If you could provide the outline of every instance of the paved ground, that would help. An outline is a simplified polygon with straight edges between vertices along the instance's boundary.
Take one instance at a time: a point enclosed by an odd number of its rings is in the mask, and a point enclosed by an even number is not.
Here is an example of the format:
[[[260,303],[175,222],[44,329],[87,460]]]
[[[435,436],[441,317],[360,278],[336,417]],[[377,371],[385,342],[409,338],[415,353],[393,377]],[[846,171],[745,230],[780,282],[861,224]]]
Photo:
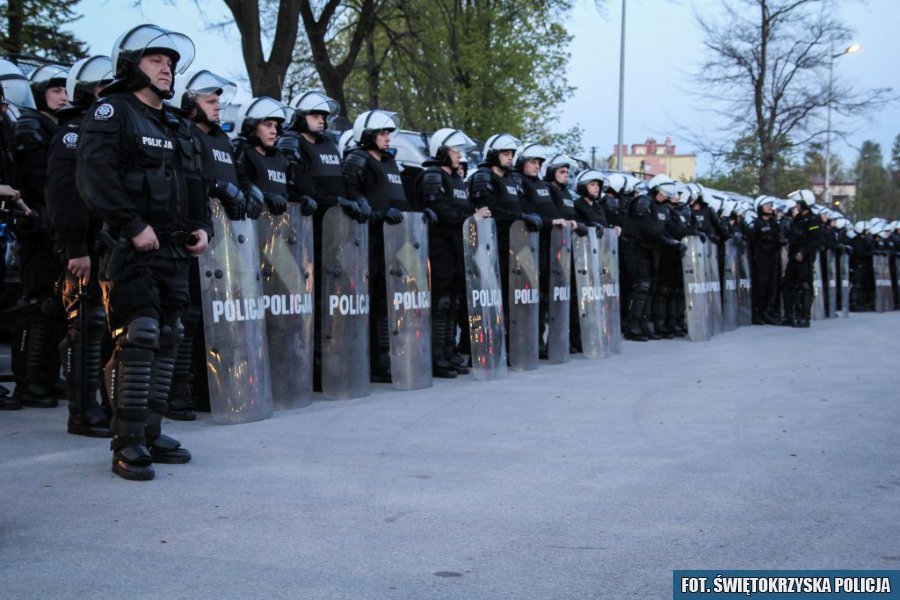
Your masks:
[[[380,385],[369,399],[317,403],[261,422],[235,426],[173,422],[167,429],[195,453],[190,465],[159,466],[155,482],[124,482],[110,473],[107,443],[64,434],[65,408],[0,413],[0,592],[4,598],[86,597],[379,599],[608,598],[670,598],[673,568],[900,568],[900,374],[900,312],[816,323],[811,331],[757,326],[718,336],[706,344],[677,341],[624,344],[623,354],[601,362],[581,359],[484,384],[470,379],[442,382],[421,393],[394,392]]]

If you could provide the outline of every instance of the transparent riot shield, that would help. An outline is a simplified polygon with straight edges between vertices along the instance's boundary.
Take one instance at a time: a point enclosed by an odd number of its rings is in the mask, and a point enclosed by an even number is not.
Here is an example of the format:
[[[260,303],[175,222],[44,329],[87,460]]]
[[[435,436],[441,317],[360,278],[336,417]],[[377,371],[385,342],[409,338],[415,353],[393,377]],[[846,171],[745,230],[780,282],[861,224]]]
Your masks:
[[[738,315],[738,322],[740,326],[748,326],[752,324],[752,285],[749,256],[749,247],[746,242],[739,247],[739,277],[738,302],[739,306]]]
[[[709,305],[708,312],[712,326],[711,331],[714,335],[724,332],[723,321],[721,285],[719,275],[718,250],[718,245],[707,240],[706,247],[706,259],[708,298]]]
[[[370,392],[369,335],[368,226],[350,218],[338,207],[333,207],[324,214],[322,232],[322,289],[320,295],[322,306],[322,385],[324,396],[333,399],[346,399],[368,396]]]
[[[263,292],[262,305],[266,312],[266,326],[273,398],[276,409],[288,409],[307,405],[311,402],[313,363],[313,237],[312,218],[302,216],[299,204],[291,203],[282,215],[275,216],[265,212],[257,221],[257,232],[259,241]]]
[[[887,256],[883,254],[877,254],[873,256],[873,263],[876,287],[876,311],[880,313],[893,310],[893,304],[891,279],[889,261]]]
[[[897,264],[897,258],[896,254],[891,254],[888,259],[892,293],[892,304],[893,310],[900,310],[900,281],[898,281]]]
[[[583,356],[593,359],[610,357],[609,337],[605,330],[607,325],[605,317],[603,291],[601,277],[600,246],[595,227],[589,227],[587,236],[573,236],[573,252],[578,310]]]
[[[207,374],[212,418],[217,423],[230,424],[261,420],[271,416],[273,409],[267,339],[259,267],[259,253],[255,223],[249,220],[231,221],[218,202],[212,202],[212,214],[215,233],[206,252],[199,257],[199,266],[206,349]]]
[[[621,353],[621,330],[619,260],[619,254],[618,237],[614,228],[606,228],[602,237],[598,241],[600,249],[601,288],[604,306],[603,314],[604,318],[604,334],[611,353]]]
[[[824,255],[826,262],[825,278],[827,287],[827,318],[836,318],[837,314],[838,283],[837,274],[837,254],[835,250],[826,250]]]
[[[849,318],[850,275],[849,256],[846,252],[842,252],[840,257],[839,268],[841,303],[841,313],[843,318]]]
[[[549,363],[554,364],[568,363],[569,355],[569,343],[571,288],[571,264],[572,230],[568,224],[562,227],[554,226],[550,238],[549,273],[548,291],[549,297],[549,317],[547,347]]]
[[[709,340],[712,335],[712,325],[709,313],[710,302],[709,297],[708,272],[707,264],[708,252],[706,245],[698,236],[688,236],[682,240],[688,248],[682,258],[682,267],[686,308],[686,320],[688,328],[688,337],[693,341],[702,341]]]
[[[428,248],[428,229],[422,213],[408,212],[402,223],[395,225],[385,223],[383,227],[389,332],[390,336],[391,372],[393,387],[402,390],[414,390],[432,387],[431,320],[431,296],[429,278]]]
[[[463,236],[472,368],[473,376],[479,380],[491,380],[505,377],[507,372],[502,291],[500,278],[496,227],[493,218],[479,219],[470,216],[463,225]]]
[[[516,220],[510,227],[509,258],[509,288],[507,294],[507,303],[509,318],[509,365],[512,370],[532,370],[538,368],[539,358],[539,337],[542,333],[539,328],[539,233],[527,231],[524,221]]]
[[[824,319],[824,293],[822,283],[822,274],[820,260],[813,260],[813,301],[811,311],[811,320],[820,320]]]
[[[722,280],[724,287],[722,298],[723,331],[732,331],[738,327],[738,300],[739,278],[738,251],[733,240],[727,240],[724,245],[724,254]]]

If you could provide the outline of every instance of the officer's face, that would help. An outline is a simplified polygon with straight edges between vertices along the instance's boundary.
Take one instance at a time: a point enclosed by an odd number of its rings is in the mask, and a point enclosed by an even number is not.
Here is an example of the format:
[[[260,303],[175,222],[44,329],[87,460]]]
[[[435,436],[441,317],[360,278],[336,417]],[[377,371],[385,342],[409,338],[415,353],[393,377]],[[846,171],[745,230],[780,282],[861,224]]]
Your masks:
[[[563,185],[567,185],[569,180],[569,167],[559,167],[555,172],[555,180],[558,184]],[[596,195],[596,193],[592,195]]]
[[[459,150],[455,148],[448,148],[447,153],[450,160],[451,166],[452,169],[456,169],[459,167],[460,163],[461,154]]]
[[[535,158],[531,158],[524,161],[522,168],[524,174],[529,177],[537,177],[540,171],[541,161]]]
[[[65,87],[61,86],[56,86],[45,89],[45,100],[49,109],[54,111],[63,108],[67,102],[67,93]]]
[[[277,136],[278,122],[272,119],[266,119],[257,124],[256,129],[256,135],[260,140],[264,147],[269,148],[274,146]]]
[[[312,132],[319,133],[325,130],[326,118],[322,113],[310,113],[305,116],[308,129]]]
[[[218,93],[211,93],[198,97],[197,104],[209,121],[216,123],[219,122],[221,105]]]
[[[390,140],[391,142],[390,132],[386,130],[381,130],[376,136],[376,145],[379,150],[384,151],[388,150],[390,147]]]
[[[595,197],[599,196],[600,190],[600,183],[595,180],[589,182],[586,187],[587,192],[591,197]]]
[[[142,56],[138,64],[139,68],[146,74],[152,84],[158,89],[162,91],[167,91],[171,89],[172,83],[172,59],[166,54],[157,53]]]
[[[510,150],[504,150],[499,152],[498,157],[499,163],[502,168],[507,168],[511,167],[513,159],[514,151]]]

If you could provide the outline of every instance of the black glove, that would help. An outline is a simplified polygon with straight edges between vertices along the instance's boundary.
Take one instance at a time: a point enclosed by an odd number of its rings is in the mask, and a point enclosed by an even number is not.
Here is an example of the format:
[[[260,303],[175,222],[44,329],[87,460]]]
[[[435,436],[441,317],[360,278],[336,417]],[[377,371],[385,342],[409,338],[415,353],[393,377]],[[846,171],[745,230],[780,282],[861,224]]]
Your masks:
[[[367,221],[372,215],[372,211],[371,206],[366,198],[360,197],[357,201],[359,208],[359,215],[357,219],[359,223],[363,223]]]
[[[543,222],[542,218],[538,215],[534,213],[523,213],[522,218],[525,222],[526,226],[529,231],[535,232],[540,230],[543,226]]]
[[[391,207],[384,212],[382,217],[384,221],[390,224],[399,224],[403,222],[404,218],[403,212],[398,209]]]
[[[268,207],[271,214],[277,216],[283,214],[287,208],[287,201],[283,195],[271,193],[264,193],[264,198],[265,202]]]
[[[352,219],[359,220],[360,212],[358,202],[339,196],[337,198],[337,203],[342,209],[345,214]]]
[[[588,233],[588,229],[584,224],[578,223],[575,228],[574,230],[575,234],[581,237],[585,237]]]
[[[705,235],[703,234],[698,234],[701,243],[706,243],[707,239]]]
[[[247,208],[247,203],[244,195],[238,187],[231,182],[221,181],[215,181],[212,187],[212,195],[219,200],[230,219],[235,220],[242,220],[246,218]]]
[[[316,211],[318,206],[314,199],[307,195],[302,195],[300,203],[301,205],[301,216],[309,216],[313,215]]]
[[[590,226],[594,228],[596,232],[598,239],[602,239],[605,232],[606,227],[602,223],[596,222],[590,222]]]
[[[260,189],[256,185],[252,185],[246,192],[246,215],[251,219],[257,219],[260,217],[265,206],[264,196]]]
[[[683,257],[687,254],[688,247],[685,243],[681,242],[677,242],[677,247],[679,251],[681,257]]]
[[[425,221],[430,225],[434,224],[438,221],[438,217],[434,211],[429,208],[424,208],[423,211]]]

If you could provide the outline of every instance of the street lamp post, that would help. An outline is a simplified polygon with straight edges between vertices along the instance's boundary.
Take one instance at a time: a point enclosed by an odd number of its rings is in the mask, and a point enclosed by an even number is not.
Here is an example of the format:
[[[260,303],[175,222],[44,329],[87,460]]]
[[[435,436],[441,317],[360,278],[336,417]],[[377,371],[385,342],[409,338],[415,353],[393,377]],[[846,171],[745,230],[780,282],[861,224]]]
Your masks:
[[[825,163],[825,175],[823,197],[825,206],[831,207],[830,181],[830,145],[831,123],[831,113],[833,82],[833,73],[834,63],[836,59],[846,54],[854,53],[860,50],[861,46],[858,44],[852,44],[842,51],[835,54],[832,45],[829,66],[829,76],[827,106],[827,119],[826,140]]]
[[[625,64],[625,18],[626,0],[622,0],[621,38],[620,49],[620,66],[619,89],[618,135],[616,170],[623,170],[623,141],[624,119],[624,86]]]

